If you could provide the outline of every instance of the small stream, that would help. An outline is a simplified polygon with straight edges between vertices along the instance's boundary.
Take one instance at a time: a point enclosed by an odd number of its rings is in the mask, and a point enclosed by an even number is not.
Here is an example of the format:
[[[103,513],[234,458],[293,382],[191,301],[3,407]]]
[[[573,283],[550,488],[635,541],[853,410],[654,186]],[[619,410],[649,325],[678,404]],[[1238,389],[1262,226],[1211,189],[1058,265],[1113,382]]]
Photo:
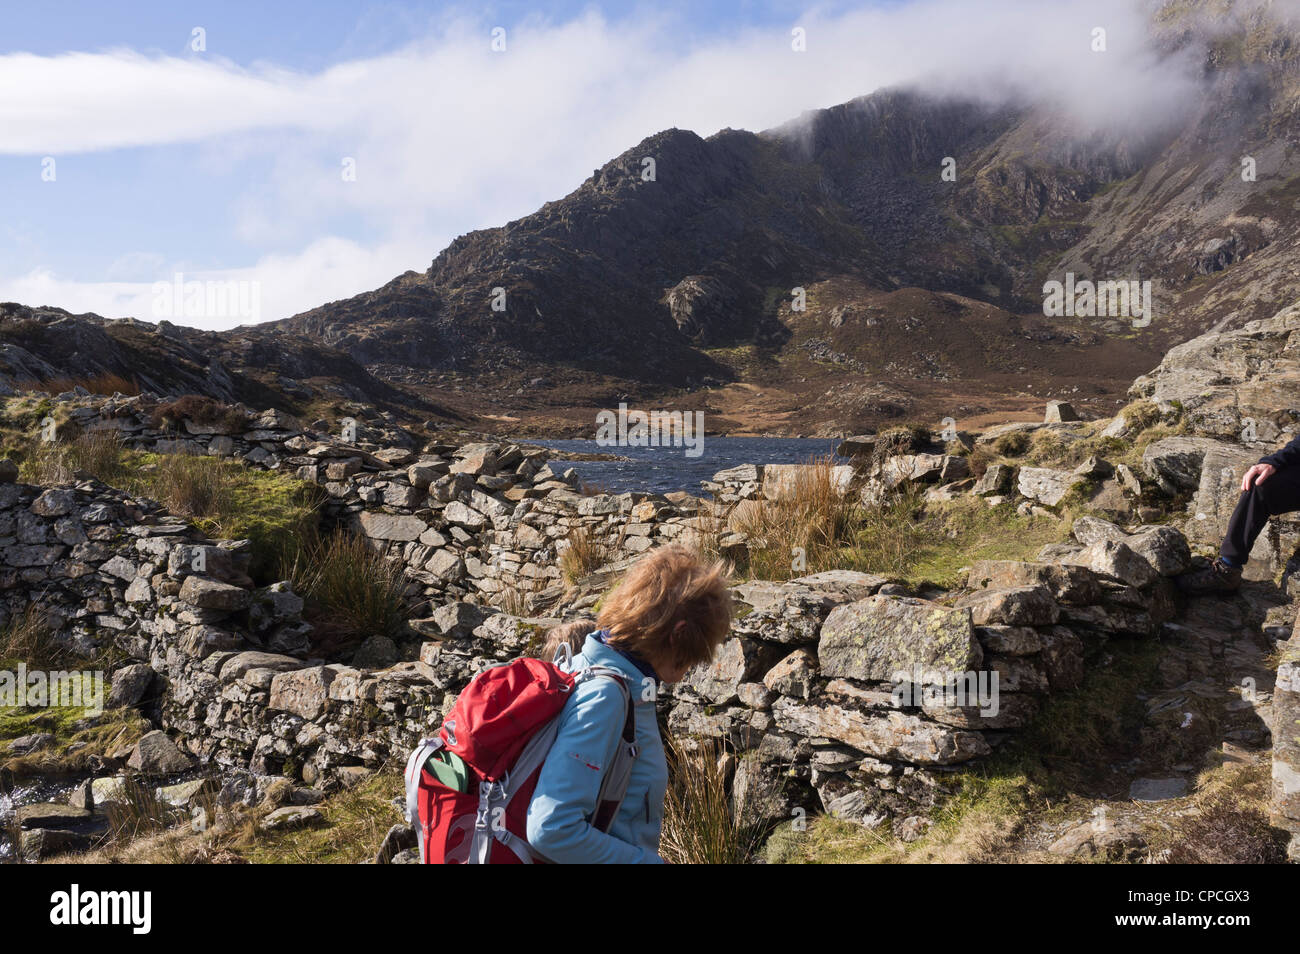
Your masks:
[[[87,780],[111,777],[113,772],[101,772],[72,775],[39,776],[14,780],[0,779],[0,864],[18,863],[17,846],[14,842],[16,813],[22,806],[46,803],[66,805],[73,790]],[[211,772],[199,766],[183,772],[162,776],[130,776],[139,785],[151,791],[207,777]],[[105,812],[105,805],[96,805],[91,819],[70,829],[95,836],[106,833],[114,816]],[[184,814],[184,808],[146,801],[135,809],[128,810],[128,818],[136,818],[131,812],[143,810],[145,822],[159,812],[178,817]]]
[[[24,779],[15,783],[8,791],[0,791],[0,864],[15,862],[16,847],[13,842],[14,816],[18,808],[25,805],[50,802],[66,803],[71,792],[83,781],[90,776]]]

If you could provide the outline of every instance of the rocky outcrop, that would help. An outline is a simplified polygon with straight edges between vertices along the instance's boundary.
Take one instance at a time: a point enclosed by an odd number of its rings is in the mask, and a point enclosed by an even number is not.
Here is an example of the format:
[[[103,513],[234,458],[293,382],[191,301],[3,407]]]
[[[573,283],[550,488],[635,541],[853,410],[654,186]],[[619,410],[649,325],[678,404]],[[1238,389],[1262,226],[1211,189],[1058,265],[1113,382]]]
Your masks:
[[[1273,741],[1271,805],[1274,824],[1290,833],[1288,856],[1291,861],[1300,862],[1300,625],[1283,647],[1274,688],[1272,733]]]

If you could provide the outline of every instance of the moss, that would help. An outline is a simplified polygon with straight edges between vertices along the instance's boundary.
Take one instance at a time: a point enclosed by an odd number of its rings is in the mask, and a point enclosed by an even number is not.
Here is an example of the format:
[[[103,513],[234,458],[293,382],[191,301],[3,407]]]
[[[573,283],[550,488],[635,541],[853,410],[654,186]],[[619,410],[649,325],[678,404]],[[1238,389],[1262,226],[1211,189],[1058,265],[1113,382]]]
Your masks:
[[[1093,479],[1084,479],[1073,485],[1057,505],[1058,511],[1064,514],[1077,514],[1087,509],[1089,503],[1100,489],[1100,483]]]
[[[1012,503],[1006,502],[990,508],[983,499],[966,498],[933,509],[926,523],[930,529],[909,554],[904,577],[915,584],[928,582],[951,586],[960,583],[961,569],[977,560],[1033,560],[1041,546],[1061,540],[1068,531],[1069,521],[1064,518],[1025,517],[1016,514]]]
[[[253,549],[251,573],[260,583],[279,578],[280,567],[304,543],[314,540],[318,526],[319,488],[287,474],[250,468],[238,461],[209,457],[127,452],[129,466],[126,481],[131,492],[157,498],[172,510],[192,518],[196,526],[213,537],[251,540]],[[190,491],[190,485],[201,485],[202,493]]]
[[[1030,808],[1032,800],[1028,779],[1019,775],[993,776],[965,773],[957,783],[955,793],[931,814],[932,825],[921,838],[909,843],[897,838],[888,826],[873,830],[843,819],[823,815],[809,820],[803,832],[790,825],[781,825],[766,844],[764,853],[767,863],[860,864],[864,863],[979,862],[996,860],[1020,829],[1020,820]]]
[[[10,707],[0,708],[0,753],[7,749],[7,743],[18,737],[34,733],[51,733],[54,741],[43,750],[26,755],[5,758],[0,754],[0,772],[9,772],[15,778],[56,775],[74,775],[92,771],[111,753],[134,744],[149,728],[147,721],[134,709],[109,710],[97,715],[86,708],[49,706],[36,708]]]

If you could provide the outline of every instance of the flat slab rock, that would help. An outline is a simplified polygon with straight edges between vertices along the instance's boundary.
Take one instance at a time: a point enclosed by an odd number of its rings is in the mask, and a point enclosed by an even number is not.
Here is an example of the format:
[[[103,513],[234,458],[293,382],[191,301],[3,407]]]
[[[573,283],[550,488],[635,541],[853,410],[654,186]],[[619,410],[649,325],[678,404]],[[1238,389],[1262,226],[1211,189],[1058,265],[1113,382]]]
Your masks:
[[[1166,778],[1137,778],[1130,785],[1129,798],[1138,801],[1162,801],[1181,797],[1188,793],[1188,782],[1186,778],[1180,777],[1168,777]]]
[[[38,803],[18,807],[15,812],[15,818],[20,828],[27,830],[38,829],[67,829],[79,827],[91,819],[91,811],[65,804],[49,803]]]
[[[287,831],[300,829],[321,824],[325,819],[319,810],[306,806],[287,806],[272,811],[260,821],[258,827],[264,831]]]
[[[914,666],[960,672],[977,669],[983,658],[969,611],[919,599],[876,595],[834,608],[821,627],[817,653],[823,675],[865,681],[892,681],[899,671],[910,671]]]

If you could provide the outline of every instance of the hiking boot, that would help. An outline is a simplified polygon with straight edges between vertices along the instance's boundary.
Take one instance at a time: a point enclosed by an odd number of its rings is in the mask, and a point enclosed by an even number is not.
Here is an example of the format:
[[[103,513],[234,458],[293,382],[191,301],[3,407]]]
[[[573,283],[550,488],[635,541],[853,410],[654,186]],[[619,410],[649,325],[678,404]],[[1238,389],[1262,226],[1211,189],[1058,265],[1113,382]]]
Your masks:
[[[1220,560],[1215,560],[1209,566],[1182,574],[1175,579],[1179,589],[1188,594],[1222,594],[1233,593],[1240,588],[1242,580],[1242,569],[1230,566]]]

